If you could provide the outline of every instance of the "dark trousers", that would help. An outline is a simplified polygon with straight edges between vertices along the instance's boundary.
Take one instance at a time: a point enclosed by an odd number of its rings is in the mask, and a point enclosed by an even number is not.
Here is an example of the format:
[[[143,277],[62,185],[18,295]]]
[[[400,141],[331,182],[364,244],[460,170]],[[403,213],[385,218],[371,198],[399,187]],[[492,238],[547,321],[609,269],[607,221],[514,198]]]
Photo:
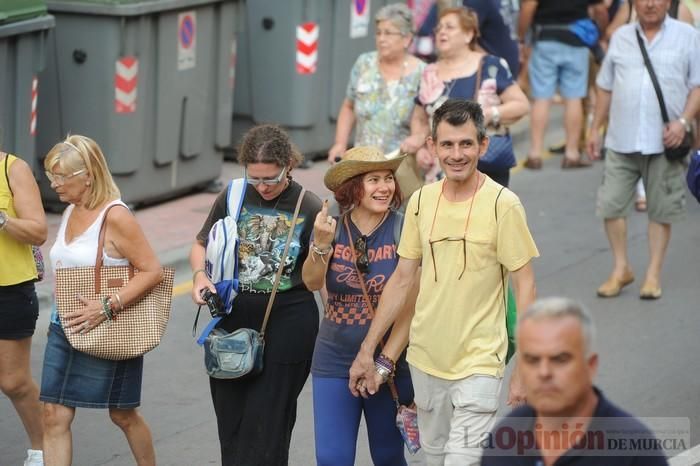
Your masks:
[[[221,449],[222,466],[287,466],[292,431],[296,420],[297,399],[309,374],[311,360],[305,362],[284,364],[266,361],[262,374],[249,380],[221,380],[210,378],[210,389],[217,420],[218,432]]]

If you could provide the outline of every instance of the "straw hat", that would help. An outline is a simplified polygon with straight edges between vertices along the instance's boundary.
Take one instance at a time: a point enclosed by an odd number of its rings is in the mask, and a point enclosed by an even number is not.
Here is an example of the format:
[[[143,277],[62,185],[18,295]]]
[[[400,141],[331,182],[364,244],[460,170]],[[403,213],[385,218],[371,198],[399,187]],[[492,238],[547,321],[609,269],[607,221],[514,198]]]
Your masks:
[[[390,170],[395,172],[405,157],[405,154],[401,154],[394,158],[387,158],[378,148],[369,146],[359,146],[346,151],[341,161],[332,166],[326,173],[324,179],[324,184],[329,190],[334,191],[338,189],[344,182],[357,175],[379,170]]]

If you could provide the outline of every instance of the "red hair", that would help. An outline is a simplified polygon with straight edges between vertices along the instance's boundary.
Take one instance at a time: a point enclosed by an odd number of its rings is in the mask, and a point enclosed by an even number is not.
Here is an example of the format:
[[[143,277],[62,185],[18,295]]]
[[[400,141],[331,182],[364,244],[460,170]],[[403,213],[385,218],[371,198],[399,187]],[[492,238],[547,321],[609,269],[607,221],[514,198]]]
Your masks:
[[[342,213],[349,211],[354,206],[358,206],[365,193],[363,180],[365,173],[354,176],[342,183],[334,192],[334,196],[340,207]],[[401,205],[403,197],[399,184],[396,178],[395,172],[392,172],[395,184],[395,189],[390,206],[397,210]]]

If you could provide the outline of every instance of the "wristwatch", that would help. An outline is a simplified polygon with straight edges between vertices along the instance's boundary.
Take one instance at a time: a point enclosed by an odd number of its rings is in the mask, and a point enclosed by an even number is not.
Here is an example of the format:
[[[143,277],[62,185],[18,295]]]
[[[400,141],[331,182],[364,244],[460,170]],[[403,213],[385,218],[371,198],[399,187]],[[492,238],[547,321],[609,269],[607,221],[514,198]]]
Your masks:
[[[7,224],[8,218],[7,214],[3,211],[0,211],[0,231],[1,231],[5,228]]]
[[[692,129],[690,123],[687,119],[682,116],[677,120],[683,124],[686,133],[690,133]]]

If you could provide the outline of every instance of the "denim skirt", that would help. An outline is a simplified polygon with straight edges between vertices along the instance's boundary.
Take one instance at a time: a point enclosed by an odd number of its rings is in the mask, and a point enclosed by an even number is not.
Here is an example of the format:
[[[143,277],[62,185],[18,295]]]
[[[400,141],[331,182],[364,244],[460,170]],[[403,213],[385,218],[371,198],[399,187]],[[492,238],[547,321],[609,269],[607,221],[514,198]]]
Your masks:
[[[123,361],[114,361],[97,358],[74,349],[67,340],[61,326],[51,322],[44,357],[40,395],[41,401],[72,407],[128,409],[138,407],[140,403],[143,368],[143,356]]]

